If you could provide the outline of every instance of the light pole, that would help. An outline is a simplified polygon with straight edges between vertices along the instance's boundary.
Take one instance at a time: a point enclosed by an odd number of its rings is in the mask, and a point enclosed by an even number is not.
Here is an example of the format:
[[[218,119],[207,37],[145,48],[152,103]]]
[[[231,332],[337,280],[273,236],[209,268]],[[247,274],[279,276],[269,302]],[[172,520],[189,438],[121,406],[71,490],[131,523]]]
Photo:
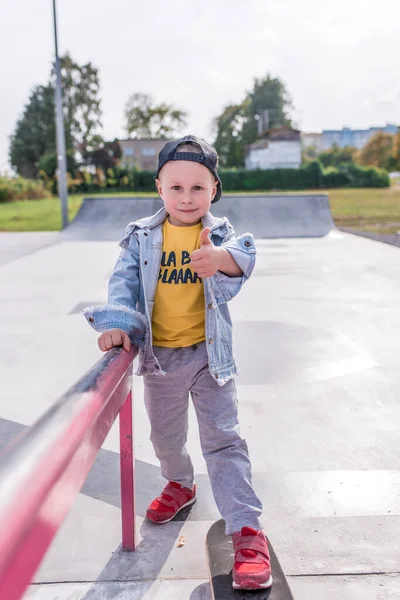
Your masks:
[[[54,30],[55,52],[56,84],[55,93],[55,111],[56,127],[57,149],[58,177],[58,194],[61,200],[62,220],[62,230],[68,225],[68,194],[66,172],[67,172],[66,161],[66,155],[65,136],[62,102],[61,76],[60,63],[58,52],[57,26],[56,9],[56,0],[53,0],[53,12]]]

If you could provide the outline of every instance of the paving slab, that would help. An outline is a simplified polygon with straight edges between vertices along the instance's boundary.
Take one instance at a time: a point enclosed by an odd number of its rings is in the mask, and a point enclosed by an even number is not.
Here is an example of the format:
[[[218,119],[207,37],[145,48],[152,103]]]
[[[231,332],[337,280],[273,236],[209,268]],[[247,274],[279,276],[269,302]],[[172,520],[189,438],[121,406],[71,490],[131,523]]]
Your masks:
[[[340,575],[333,577],[313,577],[289,578],[289,582],[295,598],[301,598],[305,600],[396,600],[400,597],[400,575],[367,575],[363,577],[344,576]]]
[[[0,265],[5,264],[26,255],[34,252],[41,248],[53,245],[59,241],[60,237],[58,232],[0,232]]]
[[[52,584],[32,587],[26,596],[28,600],[103,600],[151,600],[212,600],[208,582],[202,582],[198,580],[183,581],[179,580],[163,580],[154,582],[149,589],[147,582],[123,582],[84,584],[80,583],[70,584]],[[371,575],[363,577],[338,575],[333,577],[288,577],[289,583],[295,598],[302,598],[306,600],[360,600],[397,600],[400,596],[400,575]]]
[[[211,600],[211,593],[208,581],[197,580],[164,579],[151,582],[125,582],[85,583],[38,585],[31,586],[26,595],[26,600],[138,600]]]

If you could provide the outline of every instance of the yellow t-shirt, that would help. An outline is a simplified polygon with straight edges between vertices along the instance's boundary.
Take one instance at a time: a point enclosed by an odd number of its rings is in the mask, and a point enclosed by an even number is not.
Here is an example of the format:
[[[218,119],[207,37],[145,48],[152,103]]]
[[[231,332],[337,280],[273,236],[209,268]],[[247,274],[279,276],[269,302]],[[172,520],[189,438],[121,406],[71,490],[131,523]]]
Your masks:
[[[186,347],[205,340],[205,322],[204,289],[203,281],[191,268],[190,257],[191,253],[200,247],[200,234],[202,230],[202,224],[180,227],[172,225],[167,218],[163,225],[163,249],[159,277],[154,302],[152,320],[153,344],[158,346],[171,347]]]

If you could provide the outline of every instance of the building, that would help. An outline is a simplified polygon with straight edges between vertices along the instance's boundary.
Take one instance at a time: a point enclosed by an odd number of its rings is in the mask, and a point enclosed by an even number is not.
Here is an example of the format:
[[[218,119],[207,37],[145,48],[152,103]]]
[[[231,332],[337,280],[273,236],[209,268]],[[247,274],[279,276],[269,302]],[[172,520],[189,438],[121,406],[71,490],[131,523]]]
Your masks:
[[[247,147],[245,162],[246,169],[260,169],[291,168],[299,168],[301,164],[301,146],[300,131],[285,126],[271,129],[255,142]]]
[[[313,147],[314,148],[318,151],[320,151],[321,138],[322,134],[320,133],[302,133],[301,136],[302,147],[306,149],[307,148]]]
[[[366,145],[373,135],[379,132],[383,132],[392,134],[396,134],[398,130],[397,126],[393,124],[387,124],[386,126],[380,127],[371,127],[368,129],[353,129],[345,127],[340,130],[323,130],[321,135],[320,144],[320,150],[322,151],[331,149],[335,145],[341,148],[347,146],[351,146],[360,149]]]
[[[119,140],[122,154],[121,159],[121,165],[129,167],[134,167],[141,170],[152,171],[156,171],[158,164],[158,154],[168,140],[159,138],[153,139],[150,138],[146,139],[133,139]]]

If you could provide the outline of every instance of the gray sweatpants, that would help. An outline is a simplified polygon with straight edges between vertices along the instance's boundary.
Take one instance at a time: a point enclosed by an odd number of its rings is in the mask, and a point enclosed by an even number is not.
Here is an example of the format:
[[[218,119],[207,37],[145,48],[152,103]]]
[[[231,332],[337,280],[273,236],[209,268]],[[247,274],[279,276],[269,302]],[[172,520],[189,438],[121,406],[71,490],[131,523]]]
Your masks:
[[[146,375],[144,379],[145,403],[151,426],[151,439],[156,455],[160,462],[162,475],[167,479],[179,483],[185,487],[192,488],[194,481],[194,469],[186,447],[188,428],[188,401],[190,392],[198,420],[201,447],[206,463],[216,504],[226,524],[226,534],[231,534],[245,526],[261,529],[259,518],[262,511],[262,505],[252,486],[251,466],[246,442],[240,435],[239,430],[236,389],[233,379],[223,386],[218,386],[209,373],[207,351],[204,343],[184,348],[174,348],[154,347],[154,352],[160,363],[161,367],[167,374],[163,376]]]

